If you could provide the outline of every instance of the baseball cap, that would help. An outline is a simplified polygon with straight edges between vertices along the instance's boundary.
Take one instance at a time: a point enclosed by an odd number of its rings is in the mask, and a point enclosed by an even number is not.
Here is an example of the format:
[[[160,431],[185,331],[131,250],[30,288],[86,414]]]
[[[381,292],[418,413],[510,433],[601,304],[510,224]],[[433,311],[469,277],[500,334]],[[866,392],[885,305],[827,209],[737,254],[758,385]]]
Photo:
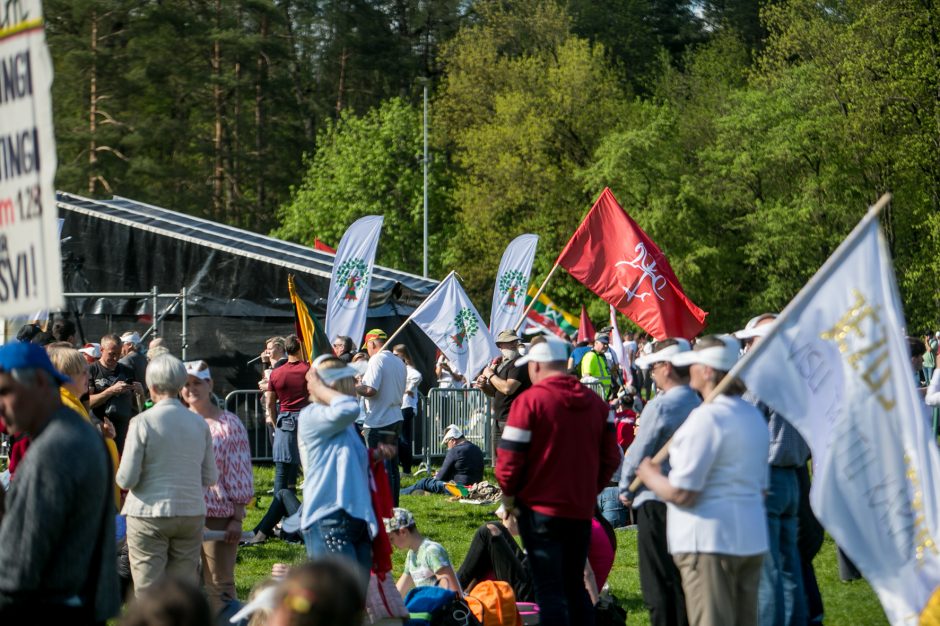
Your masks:
[[[364,338],[363,347],[365,347],[368,343],[370,341],[375,339],[386,340],[388,336],[386,332],[380,329],[372,329],[366,333]]]
[[[667,346],[659,350],[646,354],[636,359],[636,365],[644,370],[655,363],[662,362],[671,362],[672,357],[680,353],[690,351],[691,347],[690,343],[686,340],[682,338],[675,338],[676,344]],[[656,346],[654,345],[654,351]]]
[[[739,339],[743,340],[760,337],[765,337],[775,325],[776,321],[758,326],[759,323],[767,319],[771,319],[776,320],[778,314],[774,313],[764,313],[750,319],[744,329],[735,332],[734,336]]]
[[[605,344],[609,344],[610,342],[610,338],[608,334],[604,333],[600,333],[595,336],[595,340],[596,342],[600,342]]]
[[[570,354],[569,344],[566,342],[556,337],[546,336],[545,340],[534,345],[530,345],[526,355],[520,358],[516,361],[516,365],[524,365],[530,362],[552,362],[567,361]]]
[[[354,377],[360,375],[360,371],[354,367],[346,364],[342,367],[325,369],[320,369],[320,365],[325,361],[337,358],[331,355],[322,355],[313,360],[312,365],[320,379],[324,381],[327,385],[331,385],[341,379]]]
[[[121,336],[122,343],[139,344],[141,341],[140,335],[134,331],[128,331]]]
[[[444,436],[442,440],[442,444],[446,444],[446,442],[452,439],[458,439],[464,436],[464,434],[460,428],[456,424],[452,424],[447,427]]]
[[[499,332],[495,340],[496,343],[506,343],[518,341],[522,341],[520,337],[516,335],[516,333],[511,330],[506,329]]]
[[[406,509],[397,507],[392,510],[392,518],[383,518],[385,529],[388,533],[416,525],[415,519],[411,512]]]
[[[724,344],[705,348],[692,350],[675,354],[670,360],[675,366],[688,366],[694,364],[706,365],[718,370],[727,372],[732,369],[739,357],[741,347],[738,339],[731,335],[721,335],[717,337]]]
[[[204,380],[211,380],[211,374],[208,366],[206,362],[202,360],[192,361],[184,363],[187,374],[188,375]]]
[[[12,342],[0,347],[0,372],[8,373],[18,369],[38,369],[46,371],[60,385],[70,382],[69,378],[60,373],[52,364],[45,349],[36,344],[21,342]]]
[[[87,343],[82,347],[78,351],[96,360],[101,357],[100,343]]]

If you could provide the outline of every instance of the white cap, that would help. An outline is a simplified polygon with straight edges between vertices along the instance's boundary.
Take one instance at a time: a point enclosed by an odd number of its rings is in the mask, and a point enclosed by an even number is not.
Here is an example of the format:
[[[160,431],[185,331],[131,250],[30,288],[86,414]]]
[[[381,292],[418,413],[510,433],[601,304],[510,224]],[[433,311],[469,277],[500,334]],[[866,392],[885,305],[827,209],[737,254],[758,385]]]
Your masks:
[[[126,344],[128,343],[135,344],[139,344],[141,341],[140,335],[135,331],[128,331],[121,336],[121,341]]]
[[[260,610],[273,611],[276,607],[275,601],[278,590],[278,585],[271,585],[259,591],[251,601],[246,604],[234,615],[229,619],[230,623],[238,623],[249,617],[255,612]]]
[[[211,380],[211,372],[205,362],[200,360],[201,361],[189,361],[184,364],[187,374],[188,375],[204,380]]]
[[[444,436],[442,440],[442,444],[444,444],[449,440],[454,439],[458,439],[464,437],[464,434],[460,428],[454,424],[452,424],[447,427]]]
[[[642,369],[646,369],[653,364],[659,362],[671,362],[671,357],[677,354],[691,350],[691,346],[689,342],[682,338],[675,338],[677,344],[668,346],[662,349],[637,358],[636,365]]]
[[[569,344],[561,339],[554,337],[546,336],[545,341],[530,346],[527,354],[517,360],[515,365],[522,365],[532,362],[537,362],[541,363],[550,362],[560,362],[567,361],[570,354]]]
[[[101,356],[100,343],[87,343],[81,348],[77,350],[80,352],[86,354],[91,357],[98,360]]]
[[[335,357],[327,354],[318,357],[312,362],[312,367],[316,368],[317,375],[329,386],[341,379],[354,377],[360,374],[359,370],[349,365],[345,365],[339,368],[320,369],[319,366],[322,362]]]
[[[678,366],[688,366],[694,364],[706,365],[718,370],[727,372],[732,369],[738,359],[740,351],[740,342],[734,337],[730,335],[722,335],[718,337],[724,345],[689,351],[676,354],[671,359],[672,364]]]
[[[764,313],[754,317],[749,320],[744,329],[737,331],[733,333],[736,338],[743,340],[760,337],[765,337],[775,325],[776,321],[758,326],[759,323],[767,319],[771,319],[776,320],[778,314],[774,313]]]

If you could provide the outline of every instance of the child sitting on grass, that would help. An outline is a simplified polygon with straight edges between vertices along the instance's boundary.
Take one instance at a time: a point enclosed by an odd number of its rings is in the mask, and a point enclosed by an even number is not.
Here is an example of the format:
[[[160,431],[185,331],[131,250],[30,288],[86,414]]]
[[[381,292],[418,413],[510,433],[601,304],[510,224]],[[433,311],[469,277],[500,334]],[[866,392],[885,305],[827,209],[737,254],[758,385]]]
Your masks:
[[[413,587],[437,585],[460,594],[461,590],[449,556],[443,546],[425,537],[418,531],[414,517],[408,510],[401,508],[393,508],[393,517],[384,519],[385,529],[393,546],[400,550],[407,550],[404,571],[396,585],[403,599]]]

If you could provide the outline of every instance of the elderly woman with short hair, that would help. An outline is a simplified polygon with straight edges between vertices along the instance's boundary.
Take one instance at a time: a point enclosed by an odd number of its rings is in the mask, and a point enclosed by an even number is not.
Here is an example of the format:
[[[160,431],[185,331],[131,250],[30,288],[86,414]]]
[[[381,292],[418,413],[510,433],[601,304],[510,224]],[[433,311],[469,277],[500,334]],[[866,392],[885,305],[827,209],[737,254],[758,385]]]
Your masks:
[[[216,483],[217,473],[210,430],[203,418],[183,406],[177,397],[187,381],[187,373],[182,361],[170,355],[162,355],[149,362],[145,379],[155,406],[133,418],[130,424],[124,452],[117,475],[118,484],[129,491],[123,510],[127,518],[127,536],[131,571],[137,595],[167,573],[196,583],[206,512],[203,488]]]
[[[674,434],[669,450],[670,471],[664,476],[659,465],[645,457],[636,474],[650,490],[667,503],[667,535],[669,550],[681,574],[689,621],[692,626],[756,626],[758,622],[758,586],[763,555],[767,552],[769,544],[763,493],[768,484],[768,465],[769,433],[764,416],[751,404],[740,397],[746,388],[735,379],[710,402],[695,408]],[[704,397],[709,397],[738,359],[740,344],[733,336],[711,336],[702,337],[692,350],[671,355],[670,361],[675,367],[690,367],[690,386]]]

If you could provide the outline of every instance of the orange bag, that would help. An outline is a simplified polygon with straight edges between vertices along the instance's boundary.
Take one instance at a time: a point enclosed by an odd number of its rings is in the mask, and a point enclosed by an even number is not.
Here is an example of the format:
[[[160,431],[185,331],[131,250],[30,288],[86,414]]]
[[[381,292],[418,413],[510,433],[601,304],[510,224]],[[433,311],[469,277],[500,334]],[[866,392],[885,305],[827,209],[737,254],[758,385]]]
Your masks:
[[[511,587],[507,582],[487,580],[476,585],[464,598],[473,613],[483,626],[522,626],[522,620],[517,609],[515,596]]]

